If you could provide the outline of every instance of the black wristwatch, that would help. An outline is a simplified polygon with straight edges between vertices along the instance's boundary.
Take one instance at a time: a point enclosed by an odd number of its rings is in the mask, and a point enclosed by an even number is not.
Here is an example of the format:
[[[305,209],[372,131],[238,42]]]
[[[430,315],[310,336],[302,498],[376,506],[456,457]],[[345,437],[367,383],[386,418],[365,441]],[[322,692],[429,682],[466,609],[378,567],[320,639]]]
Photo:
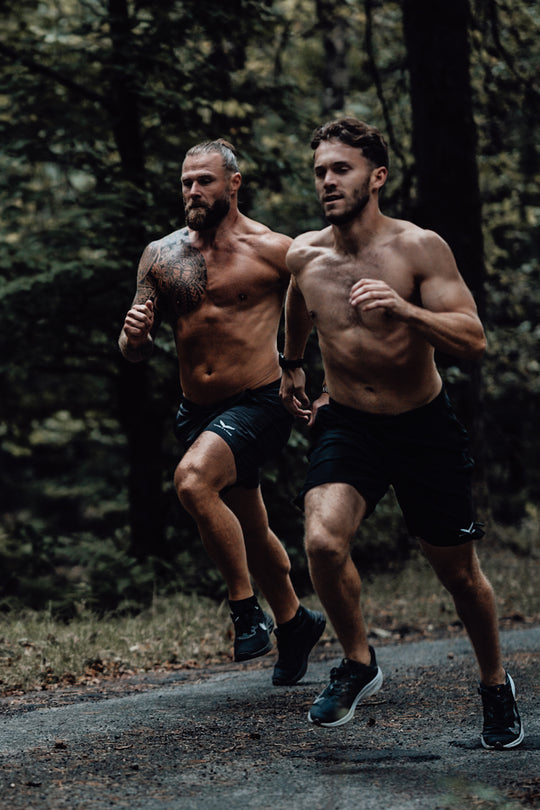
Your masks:
[[[280,353],[279,356],[279,364],[282,369],[294,369],[303,367],[304,363],[304,358],[293,360],[288,359],[284,357],[284,355]]]

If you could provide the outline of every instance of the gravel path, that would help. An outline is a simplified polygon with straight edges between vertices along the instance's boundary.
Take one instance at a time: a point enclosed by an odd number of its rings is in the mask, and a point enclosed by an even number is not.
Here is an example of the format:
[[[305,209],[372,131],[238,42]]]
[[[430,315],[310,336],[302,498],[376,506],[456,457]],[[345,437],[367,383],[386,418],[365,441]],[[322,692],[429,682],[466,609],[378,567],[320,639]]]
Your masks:
[[[353,722],[335,729],[320,729],[305,720],[313,698],[327,682],[329,668],[337,662],[338,649],[318,650],[303,682],[295,687],[272,687],[271,676],[274,654],[247,665],[230,665],[163,676],[128,679],[111,687],[76,688],[0,700],[1,807],[7,810],[129,808],[133,810],[174,810],[181,808],[208,810],[281,810],[473,810],[509,810],[540,807],[539,626],[502,632],[505,661],[514,678],[526,730],[525,744],[513,751],[489,752],[480,746],[481,706],[476,690],[476,672],[468,641],[461,635],[433,641],[379,644],[376,652],[386,680],[380,693],[359,706]]]

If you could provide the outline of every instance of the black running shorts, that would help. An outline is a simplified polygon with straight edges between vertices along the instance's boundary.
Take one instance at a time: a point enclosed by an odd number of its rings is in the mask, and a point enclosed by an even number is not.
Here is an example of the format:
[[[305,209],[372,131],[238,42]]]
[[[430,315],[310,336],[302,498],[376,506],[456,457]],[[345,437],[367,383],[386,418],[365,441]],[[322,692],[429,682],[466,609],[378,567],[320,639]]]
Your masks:
[[[471,477],[474,464],[469,454],[468,434],[457,418],[444,389],[432,402],[420,408],[397,415],[380,415],[354,409],[330,400],[330,404],[319,409],[313,430],[310,464],[306,481],[297,501],[301,505],[306,492],[322,484],[342,482],[355,487],[367,503],[366,517],[370,515],[389,487],[393,486],[410,534],[438,546],[453,546],[483,536],[482,525],[475,522],[471,490]]]
[[[280,380],[256,389],[248,389],[233,397],[208,407],[201,406],[182,398],[177,414],[174,433],[182,445],[184,454],[203,431],[211,431],[222,437],[232,450],[235,460],[237,475],[236,484],[252,489],[257,488],[260,482],[260,469],[266,462],[286,445],[290,435],[293,419],[281,402],[279,395]]]

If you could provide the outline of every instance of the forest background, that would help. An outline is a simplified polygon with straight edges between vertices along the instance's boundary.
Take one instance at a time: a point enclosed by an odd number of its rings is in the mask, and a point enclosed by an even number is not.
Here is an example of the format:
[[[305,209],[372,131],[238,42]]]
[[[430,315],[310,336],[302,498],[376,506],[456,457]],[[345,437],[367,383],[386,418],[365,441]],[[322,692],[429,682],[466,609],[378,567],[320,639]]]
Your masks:
[[[183,225],[179,173],[184,151],[201,140],[225,137],[237,145],[243,176],[241,211],[290,236],[324,226],[312,184],[310,135],[316,124],[349,113],[380,127],[391,144],[391,175],[381,203],[385,213],[434,228],[448,240],[478,304],[488,336],[488,350],[481,364],[470,367],[439,356],[445,380],[461,417],[474,434],[478,497],[492,546],[502,546],[527,559],[538,560],[539,519],[540,273],[537,258],[539,194],[538,137],[539,7],[521,0],[202,0],[41,0],[0,3],[1,382],[0,439],[0,609],[43,608],[67,620],[82,604],[97,612],[137,612],[159,594],[182,592],[222,599],[221,577],[205,556],[192,521],[178,504],[171,480],[179,453],[171,431],[180,393],[172,331],[162,325],[155,354],[148,365],[130,365],[118,354],[117,338],[135,290],[136,265],[146,243]],[[311,591],[302,545],[302,516],[290,503],[304,478],[308,433],[297,426],[287,449],[265,471],[263,489],[272,525],[292,556],[295,583],[302,594]],[[406,563],[412,548],[391,492],[357,539],[354,556],[365,571],[397,570]],[[323,377],[314,334],[308,347],[311,394],[316,395]]]

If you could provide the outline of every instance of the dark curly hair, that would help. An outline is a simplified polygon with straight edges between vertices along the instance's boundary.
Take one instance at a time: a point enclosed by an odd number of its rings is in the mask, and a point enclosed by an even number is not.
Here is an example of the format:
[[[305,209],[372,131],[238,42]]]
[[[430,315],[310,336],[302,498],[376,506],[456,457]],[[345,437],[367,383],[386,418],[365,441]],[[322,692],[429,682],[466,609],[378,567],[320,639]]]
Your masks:
[[[348,145],[362,150],[364,157],[376,167],[383,166],[388,168],[389,163],[387,143],[379,130],[357,119],[351,117],[333,120],[322,125],[313,132],[311,143],[311,149],[316,150],[321,142],[333,139],[337,139]]]

